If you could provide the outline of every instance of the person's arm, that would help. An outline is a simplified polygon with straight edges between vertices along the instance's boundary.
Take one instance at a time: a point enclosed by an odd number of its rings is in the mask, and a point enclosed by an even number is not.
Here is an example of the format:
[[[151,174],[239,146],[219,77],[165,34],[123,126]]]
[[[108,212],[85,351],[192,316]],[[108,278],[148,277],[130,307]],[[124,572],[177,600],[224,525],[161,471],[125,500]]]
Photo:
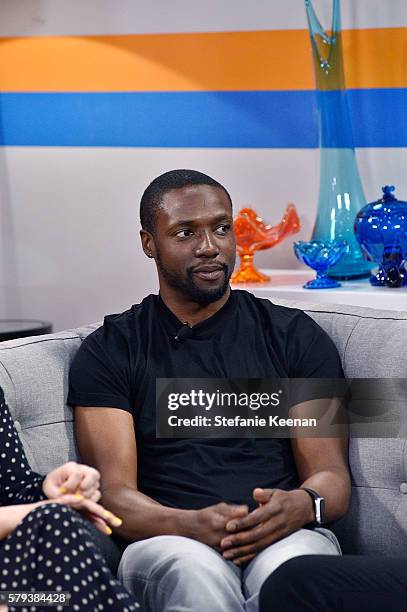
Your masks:
[[[166,507],[139,491],[137,487],[137,451],[133,417],[129,412],[115,408],[75,406],[75,434],[81,456],[84,461],[94,466],[101,474],[102,503],[124,520],[118,533],[130,541],[160,535],[180,535],[193,538],[218,548],[220,541],[226,534],[225,525],[232,517],[240,517],[246,515],[248,511],[246,506],[233,506],[221,503],[201,510],[183,510]]]
[[[249,560],[267,546],[310,523],[314,522],[315,518],[312,500],[308,493],[299,489],[289,491],[255,488],[252,496],[260,506],[243,519],[229,521],[226,527],[230,534],[221,543],[224,557],[238,564]],[[293,436],[292,441],[292,448],[301,486],[312,488],[326,500],[326,521],[331,521],[343,515],[347,510],[350,498],[351,486],[347,455],[348,441],[337,433],[337,437],[309,437]],[[342,380],[344,375],[338,350],[329,336],[307,315],[300,311],[294,311],[290,324],[284,331],[287,339],[286,362],[289,378],[306,379],[323,379],[330,381]],[[335,395],[314,399],[310,398],[310,402],[305,398],[290,409],[290,416],[309,416],[309,410],[328,418],[326,425],[336,421],[330,411],[335,415],[340,407],[341,401],[340,395],[336,401],[336,386]],[[324,420],[318,421],[319,430],[324,434]],[[306,397],[309,388],[304,389]]]
[[[351,493],[351,482],[348,461],[348,438],[312,438],[300,437],[292,439],[292,447],[299,477],[302,482],[301,487],[309,487],[319,493],[325,500],[326,523],[331,522],[343,516],[347,511],[349,506]],[[312,501],[309,495],[299,489],[296,493],[300,492],[304,501],[304,517],[311,515],[309,523],[315,520]]]
[[[79,494],[65,494],[53,499],[40,501],[28,504],[9,505],[0,507],[0,541],[8,536],[29,513],[40,506],[55,503],[67,505],[81,513],[86,518],[94,524],[96,528],[104,534],[111,534],[112,530],[110,526],[116,527],[122,522],[105,508],[91,499],[86,498]]]
[[[87,463],[95,467],[101,474],[102,503],[123,519],[123,525],[118,531],[124,538],[137,539],[165,533],[183,535],[182,512],[161,505],[149,497],[139,492],[137,488],[137,449],[132,415],[126,411],[115,408],[77,407],[75,409],[75,433],[78,446],[82,459]]]

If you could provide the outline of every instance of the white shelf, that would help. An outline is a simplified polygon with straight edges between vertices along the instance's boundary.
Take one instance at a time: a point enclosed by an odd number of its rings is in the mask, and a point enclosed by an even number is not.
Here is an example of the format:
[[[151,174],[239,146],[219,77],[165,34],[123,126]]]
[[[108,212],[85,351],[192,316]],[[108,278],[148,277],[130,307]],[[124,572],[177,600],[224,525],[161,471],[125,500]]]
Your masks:
[[[331,289],[304,289],[303,285],[309,280],[316,277],[314,272],[306,270],[291,270],[263,269],[262,271],[272,277],[268,283],[240,283],[231,285],[236,289],[246,289],[258,297],[273,299],[283,299],[330,303],[359,306],[364,306],[381,309],[407,311],[407,287],[396,288],[378,287],[373,287],[367,278],[350,281],[339,281],[342,287]]]

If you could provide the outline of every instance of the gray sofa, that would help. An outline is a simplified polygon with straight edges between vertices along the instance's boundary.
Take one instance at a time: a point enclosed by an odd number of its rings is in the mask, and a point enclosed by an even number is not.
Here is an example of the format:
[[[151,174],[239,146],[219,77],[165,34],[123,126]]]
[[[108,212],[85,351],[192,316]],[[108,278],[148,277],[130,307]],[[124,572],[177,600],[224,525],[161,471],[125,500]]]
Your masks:
[[[0,344],[0,381],[32,467],[41,474],[70,459],[79,459],[73,435],[73,413],[66,403],[69,367],[75,354],[86,335],[96,328],[97,324],[59,333],[10,341]],[[353,479],[353,494],[349,514],[334,526],[345,553],[354,553],[407,556],[407,441],[402,438],[387,439],[352,439],[350,446],[350,462]],[[345,372],[348,377],[385,378],[398,378],[402,383],[407,376],[407,313],[345,306],[302,303],[279,300],[278,303],[303,309],[325,329],[337,346],[343,362]]]

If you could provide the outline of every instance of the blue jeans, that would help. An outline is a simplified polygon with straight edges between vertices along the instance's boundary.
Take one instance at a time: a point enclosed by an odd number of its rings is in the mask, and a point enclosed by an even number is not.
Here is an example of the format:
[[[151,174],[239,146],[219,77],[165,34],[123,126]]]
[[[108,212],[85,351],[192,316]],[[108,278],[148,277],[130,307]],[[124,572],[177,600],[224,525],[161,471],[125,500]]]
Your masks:
[[[245,567],[241,568],[226,560],[216,551],[210,547],[195,540],[179,536],[159,536],[133,543],[126,548],[119,566],[118,575],[127,589],[135,595],[146,612],[257,612],[260,588],[270,574],[285,561],[303,554],[341,555],[340,547],[333,533],[326,529],[309,530],[302,529],[271,545],[261,552]]]

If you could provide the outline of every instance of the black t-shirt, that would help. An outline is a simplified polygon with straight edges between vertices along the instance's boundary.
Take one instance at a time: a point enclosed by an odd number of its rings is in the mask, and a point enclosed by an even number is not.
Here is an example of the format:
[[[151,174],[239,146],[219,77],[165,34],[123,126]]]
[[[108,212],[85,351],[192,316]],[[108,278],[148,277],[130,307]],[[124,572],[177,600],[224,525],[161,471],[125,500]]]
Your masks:
[[[295,377],[338,378],[343,376],[339,355],[331,339],[311,318],[301,311],[273,304],[268,300],[260,299],[245,291],[233,290],[224,306],[211,317],[194,326],[191,336],[180,343],[173,340],[182,324],[158,295],[150,295],[123,313],[106,316],[103,325],[85,339],[74,360],[71,369],[68,403],[72,405],[119,408],[133,414],[137,441],[138,490],[167,506],[188,509],[197,509],[223,501],[231,503],[246,503],[253,509],[252,491],[256,487],[294,489],[299,483],[289,439],[157,439],[155,431],[155,378],[252,378]]]

